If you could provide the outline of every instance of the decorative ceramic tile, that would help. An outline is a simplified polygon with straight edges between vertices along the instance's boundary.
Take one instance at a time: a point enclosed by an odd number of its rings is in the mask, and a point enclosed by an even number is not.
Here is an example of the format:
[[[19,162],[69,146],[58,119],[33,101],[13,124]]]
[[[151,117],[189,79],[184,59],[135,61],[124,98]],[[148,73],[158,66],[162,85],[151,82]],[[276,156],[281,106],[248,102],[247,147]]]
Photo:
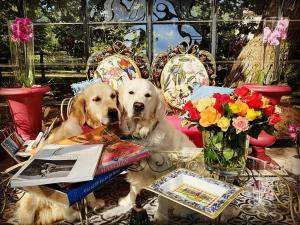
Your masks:
[[[102,60],[98,66],[96,70],[95,76],[101,78],[102,82],[109,83],[112,87],[116,89],[120,84],[127,80],[136,79],[134,78],[141,77],[140,71],[135,62],[132,60],[122,55],[117,54],[108,57]]]
[[[178,169],[159,179],[149,186],[147,189],[165,197],[180,204],[198,212],[213,219],[217,217],[226,207],[230,202],[234,200],[242,190],[242,188],[217,180],[201,176],[191,171],[184,169]]]
[[[174,107],[181,109],[185,104],[190,99],[193,85],[196,84],[205,85],[209,85],[209,78],[206,70],[204,66],[201,62],[196,56],[189,54],[181,54],[177,55],[170,59],[164,68],[161,75],[161,85],[166,99],[169,104]]]

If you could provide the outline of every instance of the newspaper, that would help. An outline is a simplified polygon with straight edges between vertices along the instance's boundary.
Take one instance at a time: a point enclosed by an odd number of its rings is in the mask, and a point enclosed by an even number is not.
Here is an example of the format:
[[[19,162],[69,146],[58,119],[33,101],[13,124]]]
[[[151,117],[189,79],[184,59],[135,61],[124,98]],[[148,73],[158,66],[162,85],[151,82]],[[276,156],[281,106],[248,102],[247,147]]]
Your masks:
[[[47,145],[40,149],[35,156],[28,160],[28,161],[11,179],[11,187],[22,187],[40,185],[55,183],[62,183],[66,182],[71,183],[92,180],[94,176],[103,147],[103,145],[96,144],[88,145],[61,145],[54,144],[50,145]]]

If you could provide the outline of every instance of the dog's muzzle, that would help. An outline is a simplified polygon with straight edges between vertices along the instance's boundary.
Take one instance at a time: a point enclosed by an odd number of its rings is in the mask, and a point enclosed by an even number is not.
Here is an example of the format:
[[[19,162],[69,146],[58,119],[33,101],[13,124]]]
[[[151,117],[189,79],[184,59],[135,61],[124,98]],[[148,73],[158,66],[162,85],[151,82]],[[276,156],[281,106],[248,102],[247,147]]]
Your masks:
[[[142,112],[143,112],[145,107],[144,103],[139,102],[135,102],[133,105],[134,116],[137,117],[141,116]]]
[[[119,120],[118,111],[117,109],[113,108],[109,108],[108,111],[108,115],[110,122],[110,123],[115,122]]]

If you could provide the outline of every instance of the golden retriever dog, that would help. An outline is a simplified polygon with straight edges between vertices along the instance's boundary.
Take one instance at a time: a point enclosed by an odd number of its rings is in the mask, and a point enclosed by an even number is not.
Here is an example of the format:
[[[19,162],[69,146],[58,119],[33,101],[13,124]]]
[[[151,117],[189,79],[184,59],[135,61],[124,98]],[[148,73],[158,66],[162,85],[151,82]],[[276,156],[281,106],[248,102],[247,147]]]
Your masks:
[[[142,145],[153,147],[157,150],[162,149],[183,151],[184,147],[195,147],[195,145],[189,140],[187,136],[177,130],[165,120],[166,110],[166,104],[160,91],[150,82],[144,79],[134,79],[127,82],[120,86],[119,91],[119,100],[123,115],[121,119],[121,128],[124,134],[136,137]],[[152,183],[154,180],[163,175],[162,173],[153,172],[147,165],[142,171],[136,172],[128,172],[127,179],[130,184],[130,191],[128,195],[120,200],[119,204],[123,206],[130,206],[134,204],[136,197],[142,189]],[[166,213],[160,210],[167,210],[166,202],[162,205],[163,199],[159,200],[159,208],[155,219],[162,220],[159,217]]]
[[[117,92],[108,85],[106,84],[98,83],[90,86],[81,93],[76,96],[68,118],[61,126],[54,130],[47,140],[41,145],[55,143],[60,140],[84,133],[81,126],[86,125],[92,128],[95,128],[102,125],[110,125],[115,123],[119,123],[120,116],[120,112],[118,108],[117,96]],[[66,207],[58,203],[53,202],[46,198],[32,194],[26,193],[19,203],[17,211],[17,216],[19,217],[21,224],[52,224],[57,221],[64,220],[71,222],[79,219],[79,212],[72,207]],[[96,199],[92,193],[87,196],[88,205],[95,210],[104,207],[104,201],[101,199]]]

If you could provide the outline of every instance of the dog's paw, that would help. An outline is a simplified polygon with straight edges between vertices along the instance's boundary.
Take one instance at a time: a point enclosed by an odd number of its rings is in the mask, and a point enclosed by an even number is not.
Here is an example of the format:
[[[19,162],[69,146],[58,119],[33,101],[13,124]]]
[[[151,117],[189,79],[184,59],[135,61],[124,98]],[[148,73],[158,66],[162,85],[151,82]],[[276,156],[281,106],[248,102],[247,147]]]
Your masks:
[[[164,225],[168,224],[168,217],[164,215],[163,215],[160,213],[156,212],[154,215],[154,224],[157,225]]]
[[[97,199],[94,201],[89,202],[89,207],[93,209],[93,211],[97,211],[104,208],[105,204],[105,201],[102,199]]]
[[[130,199],[130,197],[129,196],[125,196],[127,197],[120,198],[118,202],[119,206],[132,207],[134,205]]]
[[[150,132],[150,127],[142,127],[141,129],[140,127],[139,134],[140,138],[146,138]]]

